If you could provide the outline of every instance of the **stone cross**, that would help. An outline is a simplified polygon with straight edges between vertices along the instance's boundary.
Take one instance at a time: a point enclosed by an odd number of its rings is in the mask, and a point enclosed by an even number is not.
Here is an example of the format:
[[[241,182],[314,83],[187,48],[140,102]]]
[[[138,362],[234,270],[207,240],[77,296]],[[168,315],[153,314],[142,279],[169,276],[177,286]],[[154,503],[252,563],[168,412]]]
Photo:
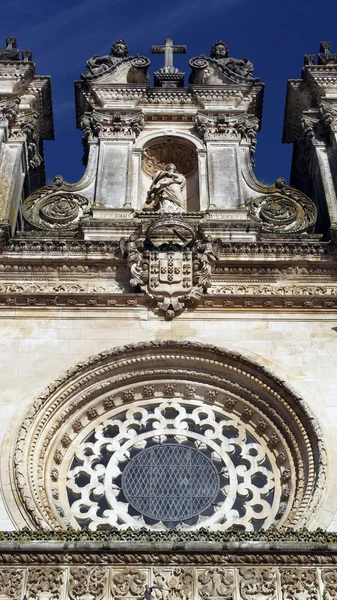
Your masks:
[[[152,45],[152,53],[154,54],[156,53],[165,54],[165,67],[173,67],[173,53],[184,54],[186,53],[186,45],[174,45],[172,39],[168,38],[165,41],[165,45]]]

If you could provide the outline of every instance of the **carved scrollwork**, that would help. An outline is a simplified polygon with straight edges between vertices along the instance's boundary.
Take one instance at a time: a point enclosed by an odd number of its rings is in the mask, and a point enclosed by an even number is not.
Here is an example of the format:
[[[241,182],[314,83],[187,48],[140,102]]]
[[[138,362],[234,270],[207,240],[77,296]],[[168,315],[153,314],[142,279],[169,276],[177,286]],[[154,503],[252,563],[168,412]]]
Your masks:
[[[132,57],[130,61],[132,66],[136,68],[140,68],[144,69],[149,67],[150,63],[150,59],[147,57],[139,55],[134,55],[136,56]]]
[[[46,186],[35,192],[24,201],[23,208],[23,215],[27,222],[31,224],[34,228],[45,230],[60,230],[64,229],[69,230],[78,228],[79,219],[90,215],[90,204],[89,200],[80,194],[62,189],[62,182],[50,186]]]
[[[192,69],[204,69],[208,67],[208,60],[206,56],[201,55],[197,57],[195,57],[189,60],[189,64]]]
[[[317,220],[317,209],[313,201],[304,194],[291,187],[284,184],[282,180],[278,180],[276,187],[280,188],[275,193],[251,199],[248,203],[248,213],[250,217],[262,224],[262,230],[266,232],[285,234],[302,233],[311,231]]]

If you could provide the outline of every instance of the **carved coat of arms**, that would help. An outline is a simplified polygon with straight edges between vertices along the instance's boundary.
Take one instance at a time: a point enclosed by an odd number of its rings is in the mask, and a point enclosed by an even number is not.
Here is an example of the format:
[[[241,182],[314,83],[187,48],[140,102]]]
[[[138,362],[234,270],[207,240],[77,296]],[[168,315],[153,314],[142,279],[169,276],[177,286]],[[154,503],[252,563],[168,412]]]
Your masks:
[[[121,239],[121,247],[123,255],[127,257],[131,273],[130,283],[133,287],[137,286],[156,302],[157,306],[165,312],[167,318],[172,318],[189,303],[201,297],[210,285],[212,266],[217,257],[214,246],[210,236],[204,237],[197,233],[195,229],[180,217],[168,215],[152,222],[146,231],[145,240],[132,235],[126,240]]]

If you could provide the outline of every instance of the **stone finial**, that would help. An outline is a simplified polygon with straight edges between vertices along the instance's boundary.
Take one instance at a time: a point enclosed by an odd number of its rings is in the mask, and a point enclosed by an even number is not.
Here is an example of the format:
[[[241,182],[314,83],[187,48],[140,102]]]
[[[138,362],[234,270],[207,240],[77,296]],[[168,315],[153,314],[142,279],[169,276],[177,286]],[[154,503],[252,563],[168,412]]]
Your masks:
[[[7,37],[5,41],[6,41],[6,48],[0,50],[0,61],[20,61],[20,53],[17,47],[17,37]],[[22,62],[28,62],[32,61],[32,52],[29,50],[22,50]]]
[[[17,41],[15,37],[7,37],[6,40],[6,48],[4,49],[0,49],[0,60],[11,61],[18,61],[20,60],[19,55],[19,51],[17,48]]]
[[[305,54],[304,57],[304,66],[313,66],[315,63],[315,55],[313,54]]]
[[[318,65],[327,65],[336,64],[337,66],[337,54],[335,53],[331,53],[331,46],[332,46],[331,42],[327,41],[324,41],[320,43],[320,52],[318,56]]]
[[[174,45],[171,38],[167,38],[165,41],[165,45],[156,45],[152,46],[152,54],[165,54],[165,63],[163,67],[154,73],[154,82],[155,86],[170,88],[177,87],[184,87],[184,73],[179,71],[173,64],[173,53],[186,54],[186,45]]]

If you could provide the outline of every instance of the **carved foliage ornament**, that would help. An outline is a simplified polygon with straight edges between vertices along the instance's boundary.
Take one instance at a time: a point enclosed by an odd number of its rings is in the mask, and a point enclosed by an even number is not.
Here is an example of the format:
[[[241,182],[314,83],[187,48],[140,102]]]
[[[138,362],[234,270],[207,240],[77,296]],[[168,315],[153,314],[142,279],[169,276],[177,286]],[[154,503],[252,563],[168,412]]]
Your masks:
[[[142,113],[121,113],[117,112],[107,115],[109,114],[95,113],[85,113],[81,119],[81,127],[87,140],[93,140],[99,137],[129,137],[133,138],[137,137],[144,127],[144,117]]]
[[[211,284],[211,275],[213,266],[217,259],[217,250],[212,238],[199,233],[189,224],[179,217],[166,215],[150,224],[143,240],[131,235],[126,241],[123,237],[120,242],[122,254],[127,258],[131,274],[130,284],[134,287],[138,287],[154,300],[157,306],[165,312],[167,318],[171,319],[188,304],[200,299]]]
[[[55,184],[46,186],[38,190],[26,199],[23,204],[23,215],[26,221],[35,228],[43,230],[69,230],[78,228],[78,221],[84,217],[89,216],[90,212],[90,203],[88,199],[77,193],[70,191],[64,187],[62,178],[58,176],[54,179]]]
[[[311,554],[261,554],[261,546],[256,546],[254,552],[238,555],[226,554],[174,553],[112,553],[100,554],[82,546],[81,552],[63,554],[54,552],[48,555],[49,559],[59,562],[61,567],[51,567],[46,563],[47,555],[22,554],[10,555],[11,559],[20,564],[20,568],[0,566],[0,582],[4,582],[0,597],[4,600],[16,600],[24,598],[31,600],[55,600],[55,586],[59,581],[60,585],[57,597],[61,600],[99,600],[110,598],[118,600],[193,600],[221,600],[275,600],[281,598],[285,600],[331,600],[336,597],[336,577],[335,556],[331,555],[331,568],[323,568],[319,565],[330,561],[327,555],[315,556]],[[49,588],[37,586],[37,593],[28,583],[36,578],[36,570],[45,571],[45,578],[51,583]],[[229,567],[225,565],[227,561],[240,564]],[[67,579],[69,583],[66,587],[60,582]],[[86,566],[75,566],[76,562],[86,564]],[[239,566],[246,561],[247,567]],[[33,566],[43,561],[40,567]],[[8,583],[13,576],[14,583]],[[4,555],[4,560],[8,559],[9,555]]]
[[[12,452],[14,470],[10,472],[20,500],[20,512],[14,499],[13,490],[4,487],[7,502],[16,518],[25,511],[28,520],[17,522],[18,526],[29,523],[54,529],[65,527],[143,527],[155,528],[171,526],[178,522],[195,530],[204,525],[223,531],[235,523],[248,531],[275,523],[299,527],[305,525],[314,513],[325,479],[325,455],[320,431],[298,397],[264,370],[239,355],[199,344],[171,342],[152,342],[104,352],[80,364],[48,388],[30,409],[18,433]],[[162,446],[174,469],[188,470],[190,480],[186,490],[172,488],[172,495],[181,499],[167,506],[167,492],[161,469],[163,464],[158,452]],[[162,487],[153,504],[147,493],[153,484],[143,485],[147,476],[148,462],[156,461],[155,477]],[[209,479],[209,488],[195,493],[204,478],[198,478],[202,470]],[[200,497],[200,506],[192,506],[196,496]]]
[[[317,217],[317,209],[313,201],[304,194],[289,186],[285,185],[284,180],[281,179],[276,182],[276,188],[275,193],[251,199],[248,203],[248,216],[262,224],[262,230],[266,232],[288,234],[310,232],[316,223]]]

